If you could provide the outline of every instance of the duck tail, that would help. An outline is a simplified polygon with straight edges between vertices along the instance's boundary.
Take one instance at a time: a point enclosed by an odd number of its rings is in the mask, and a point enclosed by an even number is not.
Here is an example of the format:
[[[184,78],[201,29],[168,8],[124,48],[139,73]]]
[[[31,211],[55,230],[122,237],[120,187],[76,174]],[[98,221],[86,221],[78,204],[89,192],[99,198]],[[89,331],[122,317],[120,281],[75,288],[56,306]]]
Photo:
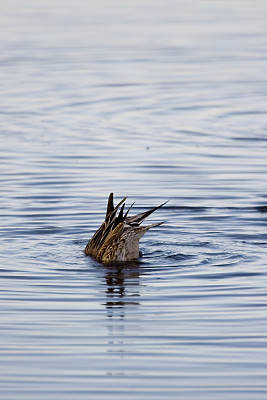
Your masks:
[[[153,208],[145,212],[137,214],[137,215],[130,217],[128,217],[126,218],[126,222],[131,225],[132,224],[134,223],[140,225],[147,217],[160,208],[165,205],[168,201],[166,201],[160,205]]]

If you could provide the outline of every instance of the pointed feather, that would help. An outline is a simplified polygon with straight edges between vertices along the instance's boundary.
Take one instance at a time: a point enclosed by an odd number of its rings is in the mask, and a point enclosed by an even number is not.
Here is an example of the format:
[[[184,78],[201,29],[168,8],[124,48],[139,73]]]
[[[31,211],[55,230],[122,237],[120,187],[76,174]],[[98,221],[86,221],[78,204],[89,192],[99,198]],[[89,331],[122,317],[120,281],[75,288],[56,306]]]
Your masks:
[[[165,204],[166,202],[145,212],[144,212],[128,218],[128,214],[134,203],[129,208],[124,215],[124,210],[126,197],[119,202],[116,207],[114,207],[113,198],[113,193],[110,193],[108,201],[105,220],[95,233],[84,249],[86,255],[90,255],[102,262],[109,262],[118,260],[123,261],[128,261],[138,258],[139,254],[139,239],[151,228],[161,225],[164,222],[161,222],[145,226],[139,226],[143,220]],[[121,208],[118,214],[116,213],[121,205]]]
[[[107,218],[114,210],[113,195],[113,193],[110,193],[108,200],[106,215],[106,219],[105,217],[106,220]]]
[[[168,202],[167,200],[166,202],[162,203],[162,204],[147,211],[136,215],[131,217],[126,218],[126,222],[129,224],[136,223],[141,224],[144,220],[145,219],[154,212],[160,208]]]

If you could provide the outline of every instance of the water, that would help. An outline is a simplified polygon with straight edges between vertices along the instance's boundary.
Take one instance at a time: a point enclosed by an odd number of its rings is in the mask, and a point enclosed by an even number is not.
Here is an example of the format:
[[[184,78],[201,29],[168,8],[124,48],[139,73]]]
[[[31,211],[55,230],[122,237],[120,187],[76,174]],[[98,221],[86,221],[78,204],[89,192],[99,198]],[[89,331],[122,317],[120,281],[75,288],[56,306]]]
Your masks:
[[[1,3],[0,121],[1,195],[1,250],[0,396],[2,400],[115,399],[262,400],[267,398],[267,325],[266,320],[267,258],[267,155],[267,88],[266,84],[267,6],[263,1],[104,1],[22,1]],[[150,218],[151,222],[165,220],[165,224],[148,232],[141,241],[143,257],[139,263],[106,267],[83,255],[84,246],[104,217],[107,197],[112,190],[117,201],[128,194],[128,205],[135,201],[134,211],[139,212],[168,200],[167,204]]]

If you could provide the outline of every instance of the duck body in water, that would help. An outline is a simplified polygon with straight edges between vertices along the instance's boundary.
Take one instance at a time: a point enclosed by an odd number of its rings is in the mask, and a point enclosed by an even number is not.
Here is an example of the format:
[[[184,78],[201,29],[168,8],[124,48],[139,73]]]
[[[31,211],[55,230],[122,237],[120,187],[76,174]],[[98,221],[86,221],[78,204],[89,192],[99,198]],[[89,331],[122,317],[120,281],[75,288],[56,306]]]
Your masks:
[[[128,214],[132,206],[124,214],[124,210],[126,197],[114,208],[113,197],[113,192],[109,196],[105,220],[89,241],[84,250],[85,254],[93,257],[99,261],[105,263],[113,262],[132,261],[138,259],[140,254],[139,249],[139,239],[151,228],[161,225],[163,222],[153,224],[145,226],[140,226],[143,221],[156,210],[163,206],[166,202],[145,212],[129,217]],[[119,212],[118,213],[119,207],[121,207]]]

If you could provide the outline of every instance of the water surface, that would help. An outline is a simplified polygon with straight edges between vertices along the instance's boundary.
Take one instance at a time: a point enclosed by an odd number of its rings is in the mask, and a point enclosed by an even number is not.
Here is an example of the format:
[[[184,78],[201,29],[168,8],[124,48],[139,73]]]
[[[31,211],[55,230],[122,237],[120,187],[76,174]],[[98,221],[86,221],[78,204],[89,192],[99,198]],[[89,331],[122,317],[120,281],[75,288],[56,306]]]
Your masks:
[[[1,5],[0,75],[1,81],[0,114],[1,253],[0,396],[3,400],[90,399],[200,399],[263,400],[267,398],[267,340],[266,336],[267,250],[267,119],[266,52],[267,48],[266,5],[260,1],[145,1],[57,1],[19,2],[15,0]],[[141,241],[142,258],[139,263],[105,266],[83,255],[84,246],[104,217],[107,197],[112,190],[117,201],[128,194],[128,206],[135,200],[134,213],[170,200],[150,218],[151,223],[164,220],[165,224],[149,232]]]

